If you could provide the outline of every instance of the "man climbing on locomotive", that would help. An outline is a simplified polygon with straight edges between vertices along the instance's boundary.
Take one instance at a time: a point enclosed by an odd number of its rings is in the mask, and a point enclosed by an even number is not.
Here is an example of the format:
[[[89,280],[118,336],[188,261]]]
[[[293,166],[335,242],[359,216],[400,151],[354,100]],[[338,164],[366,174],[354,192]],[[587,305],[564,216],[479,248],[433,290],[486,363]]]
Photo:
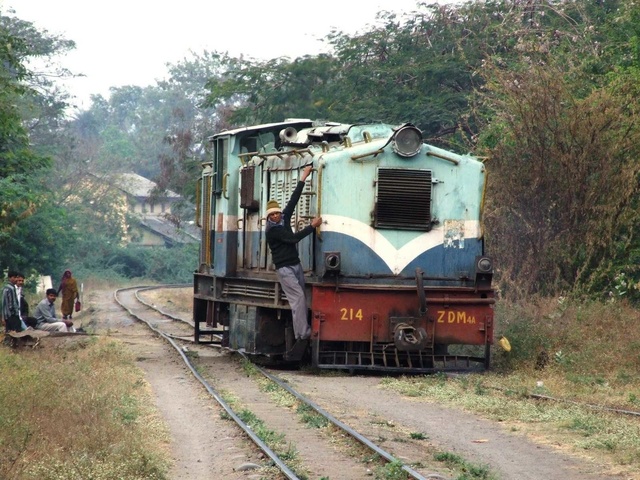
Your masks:
[[[312,165],[308,165],[303,170],[296,187],[285,208],[281,210],[280,206],[276,200],[270,200],[267,204],[267,216],[266,239],[272,254],[272,258],[275,265],[278,279],[286,295],[292,310],[294,333],[296,340],[305,340],[309,338],[311,332],[307,317],[307,307],[305,293],[305,282],[303,268],[297,250],[297,243],[312,233],[323,222],[321,217],[312,218],[311,224],[296,232],[292,231],[290,220],[304,188],[305,182],[312,171]]]

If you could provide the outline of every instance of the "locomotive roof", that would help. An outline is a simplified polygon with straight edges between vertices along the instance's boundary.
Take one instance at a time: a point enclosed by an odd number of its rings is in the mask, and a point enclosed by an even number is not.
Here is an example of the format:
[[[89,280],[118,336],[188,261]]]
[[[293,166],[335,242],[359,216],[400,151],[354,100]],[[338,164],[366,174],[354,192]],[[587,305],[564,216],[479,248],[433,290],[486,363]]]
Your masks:
[[[298,128],[308,128],[312,127],[314,122],[309,119],[286,119],[285,121],[281,122],[272,123],[248,126],[236,128],[237,129],[225,130],[208,138],[211,139],[221,136],[237,135],[242,132],[248,132],[264,130],[270,130],[276,127],[280,127],[285,128],[289,126],[298,126]]]

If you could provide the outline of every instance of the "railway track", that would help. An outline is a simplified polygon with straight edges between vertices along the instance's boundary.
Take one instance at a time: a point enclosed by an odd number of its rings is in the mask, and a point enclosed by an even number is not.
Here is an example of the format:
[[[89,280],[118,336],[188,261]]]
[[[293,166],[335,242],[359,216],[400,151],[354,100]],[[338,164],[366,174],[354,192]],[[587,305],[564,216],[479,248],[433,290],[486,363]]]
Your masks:
[[[146,291],[170,288],[184,288],[186,285],[166,285],[162,286],[139,286],[115,290],[114,297],[117,303],[133,317],[147,325],[150,329],[164,339],[174,348],[193,375],[204,387],[212,398],[223,408],[226,413],[273,463],[285,478],[292,479],[306,478],[306,474],[301,476],[289,466],[286,460],[279,455],[247,424],[218,390],[201,373],[188,354],[190,348],[194,347],[192,321],[174,315],[143,299],[140,294]],[[446,479],[446,477],[437,473],[421,474],[392,454],[386,451],[373,441],[356,431],[305,396],[298,392],[276,375],[258,366],[254,368],[266,379],[286,391],[307,408],[313,411],[353,440],[369,451],[372,456],[403,471],[407,478],[424,480],[431,479]],[[202,345],[198,348],[217,348]],[[326,458],[325,462],[332,462],[333,458]],[[140,304],[147,308],[140,309]],[[313,472],[319,474],[323,472]]]
[[[459,472],[431,473],[442,469],[442,465],[433,459],[433,452],[425,453],[430,447],[424,442],[417,447],[423,449],[420,455],[406,443],[407,427],[413,432],[427,432],[429,441],[457,452],[462,446],[465,454],[498,473],[494,475],[463,478],[517,478],[521,480],[531,480],[541,478],[572,480],[578,479],[611,478],[600,475],[596,476],[576,465],[569,467],[572,460],[556,456],[554,452],[544,452],[544,447],[533,445],[515,448],[512,439],[504,439],[483,427],[477,418],[470,420],[473,426],[466,426],[455,419],[443,420],[455,423],[446,427],[442,423],[445,413],[438,413],[438,407],[432,404],[413,409],[410,401],[392,405],[387,410],[379,409],[378,395],[370,393],[375,384],[362,377],[355,377],[348,382],[329,376],[320,377],[296,371],[285,372],[269,370],[249,364],[267,380],[334,425],[343,436],[348,436],[378,462],[401,469],[404,476],[379,476],[375,478],[406,478],[445,479],[460,478]],[[281,473],[269,478],[366,478],[374,474],[369,472],[360,476],[336,475],[325,476],[319,461],[311,462],[318,470],[311,468],[304,472],[289,464],[288,459],[267,445],[224,398],[228,388],[259,390],[256,379],[250,377],[237,362],[237,356],[217,347],[193,344],[193,326],[191,320],[175,316],[143,298],[146,291],[162,288],[178,288],[186,285],[173,285],[156,287],[136,287],[119,290],[114,294],[117,302],[134,317],[145,324],[172,345],[190,370],[214,399],[264,453]],[[189,354],[204,350],[219,352],[227,359],[226,377],[244,383],[236,387],[217,383],[217,377],[221,357],[208,356],[209,364],[203,364],[203,359]],[[378,431],[370,427],[374,415],[382,422],[389,420],[405,428],[404,439],[394,443],[391,437],[400,433],[382,428]],[[638,412],[613,409],[597,405],[579,404],[581,408],[605,411],[612,414],[639,416]],[[267,395],[263,391],[257,393],[244,404],[258,409]],[[563,399],[530,394],[529,399],[536,402],[567,402]],[[331,448],[327,448],[328,454],[321,458],[325,465],[338,461],[332,456]],[[300,428],[298,417],[278,431]],[[312,392],[315,403],[290,386],[299,386],[306,392]],[[357,402],[345,403],[344,386]],[[460,428],[468,430],[466,438],[458,435]],[[365,416],[365,421],[359,422],[356,415]],[[340,420],[324,409],[330,408]],[[440,435],[440,430],[455,433]],[[271,416],[276,406],[270,404]],[[258,414],[270,415],[265,409]],[[403,415],[397,414],[406,410],[410,413]],[[361,461],[365,454],[357,453]]]

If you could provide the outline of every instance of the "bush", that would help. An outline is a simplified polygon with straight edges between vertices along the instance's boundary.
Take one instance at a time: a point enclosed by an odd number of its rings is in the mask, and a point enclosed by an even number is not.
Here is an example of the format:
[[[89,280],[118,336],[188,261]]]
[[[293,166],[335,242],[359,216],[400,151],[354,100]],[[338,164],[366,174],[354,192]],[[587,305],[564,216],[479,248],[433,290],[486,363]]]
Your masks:
[[[559,368],[567,374],[583,375],[587,372],[592,375],[637,371],[640,366],[640,355],[635,353],[640,342],[640,331],[637,327],[637,311],[627,302],[618,300],[606,302],[561,297],[540,298],[527,303],[513,304],[506,301],[498,302],[496,309],[496,340],[505,335],[512,347],[510,352],[505,352],[496,344],[493,349],[493,369],[500,370]]]
[[[116,246],[103,247],[98,255],[94,255],[74,258],[69,267],[74,272],[74,276],[81,278],[95,277],[116,283],[134,279],[143,279],[161,283],[191,283],[193,279],[193,273],[197,266],[199,250],[199,244],[187,244],[170,247],[145,247],[130,245],[122,247]]]

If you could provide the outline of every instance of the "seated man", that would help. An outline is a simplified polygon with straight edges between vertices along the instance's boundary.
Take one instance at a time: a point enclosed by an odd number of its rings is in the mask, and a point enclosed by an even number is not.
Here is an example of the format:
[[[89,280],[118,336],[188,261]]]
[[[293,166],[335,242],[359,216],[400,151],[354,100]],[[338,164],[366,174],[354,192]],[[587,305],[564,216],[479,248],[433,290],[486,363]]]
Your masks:
[[[58,332],[75,332],[72,320],[60,320],[56,317],[55,306],[54,304],[57,297],[57,291],[52,288],[46,290],[46,298],[41,301],[36,308],[35,313],[37,324],[36,328],[42,330]]]

